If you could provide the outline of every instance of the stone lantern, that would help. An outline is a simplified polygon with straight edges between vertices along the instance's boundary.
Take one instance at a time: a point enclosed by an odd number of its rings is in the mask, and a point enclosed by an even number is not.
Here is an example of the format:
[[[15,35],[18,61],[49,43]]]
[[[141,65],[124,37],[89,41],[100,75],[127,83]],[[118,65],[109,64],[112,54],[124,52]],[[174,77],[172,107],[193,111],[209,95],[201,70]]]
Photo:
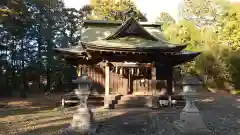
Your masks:
[[[186,105],[185,106],[180,114],[180,120],[178,120],[174,122],[174,126],[182,133],[185,135],[210,135],[211,133],[211,131],[207,129],[204,123],[201,115],[194,103],[195,101],[199,96],[200,95],[196,92],[199,90],[201,90],[202,86],[202,83],[197,77],[193,76],[185,76],[182,81],[183,92],[179,95],[182,95],[186,101]]]
[[[76,80],[73,80],[73,84],[74,83],[78,84],[78,89],[75,89],[74,92],[76,95],[80,100],[80,102],[76,111],[73,116],[73,120],[70,127],[66,130],[66,133],[70,135],[75,134],[85,134],[94,133],[96,130],[96,126],[94,120],[92,111],[88,108],[87,101],[90,91],[92,85],[92,81],[88,79],[88,76],[86,75],[81,75],[83,76],[79,76]]]

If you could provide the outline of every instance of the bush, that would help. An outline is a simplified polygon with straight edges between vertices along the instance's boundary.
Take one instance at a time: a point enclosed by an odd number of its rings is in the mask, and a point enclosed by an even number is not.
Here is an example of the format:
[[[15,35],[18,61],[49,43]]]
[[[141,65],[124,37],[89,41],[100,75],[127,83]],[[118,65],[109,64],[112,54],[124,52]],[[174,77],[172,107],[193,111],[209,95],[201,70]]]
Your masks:
[[[232,79],[231,83],[233,84],[235,90],[236,89],[240,89],[240,52],[231,52],[228,56],[226,60],[227,65],[229,65],[229,69],[228,71]]]
[[[232,80],[236,80],[238,78],[240,79],[240,73],[238,77],[236,75],[236,71],[235,69],[233,74],[233,70],[237,66],[233,66],[235,64],[231,64],[232,68],[229,68],[230,62],[230,57],[229,57],[232,52],[230,50],[223,47],[219,46],[215,48],[215,47],[207,49],[202,50],[202,54],[199,56],[193,61],[182,65],[181,67],[182,71],[182,75],[187,74],[195,74],[199,76],[200,76],[204,83],[207,87],[225,89],[231,89]],[[231,63],[234,63],[232,58],[231,56]],[[236,77],[234,79],[233,75],[235,75]],[[226,61],[228,60],[229,62]]]

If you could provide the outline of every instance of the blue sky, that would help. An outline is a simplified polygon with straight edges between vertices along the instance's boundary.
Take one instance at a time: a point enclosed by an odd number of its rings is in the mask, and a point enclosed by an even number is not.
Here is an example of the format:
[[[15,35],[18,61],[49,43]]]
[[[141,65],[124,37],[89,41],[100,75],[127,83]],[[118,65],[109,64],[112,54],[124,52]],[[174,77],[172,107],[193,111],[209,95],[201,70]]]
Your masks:
[[[160,12],[167,12],[173,17],[177,20],[178,18],[178,6],[181,1],[184,1],[182,0],[133,0],[138,8],[139,10],[140,8],[141,12],[145,13],[149,21],[155,21],[156,17],[158,16]],[[84,5],[88,4],[89,2],[89,0],[64,0],[65,3],[67,7],[79,9],[80,8]],[[235,2],[240,0],[229,0]]]

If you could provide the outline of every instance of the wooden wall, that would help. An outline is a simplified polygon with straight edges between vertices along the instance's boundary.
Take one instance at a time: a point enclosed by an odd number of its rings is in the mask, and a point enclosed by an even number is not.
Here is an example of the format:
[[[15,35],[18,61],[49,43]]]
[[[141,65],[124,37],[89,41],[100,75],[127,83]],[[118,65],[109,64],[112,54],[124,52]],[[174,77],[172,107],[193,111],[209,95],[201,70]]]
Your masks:
[[[93,93],[100,94],[104,94],[105,90],[105,71],[103,67],[97,66],[91,66],[93,67],[88,67],[88,74],[93,81],[93,85],[92,87]],[[132,77],[131,82],[131,87],[133,91],[133,94],[146,95],[151,95],[153,91],[152,88],[152,83],[151,76],[148,75],[146,78],[146,76],[140,77]],[[119,74],[114,72],[110,72],[110,93],[116,93],[125,95],[127,94],[128,84],[128,78],[123,76]],[[159,93],[160,93],[166,89],[166,80],[165,80],[162,78],[160,78],[161,80],[157,82],[156,92]],[[148,70],[151,71],[151,69]]]
[[[89,67],[88,70],[88,74],[93,81],[93,85],[92,88],[93,92],[100,94],[104,94],[105,90],[105,72],[103,67],[97,66],[93,66],[95,67]],[[110,72],[110,93],[116,93],[123,94],[127,94],[126,92],[128,84],[128,80],[120,75],[116,73]]]

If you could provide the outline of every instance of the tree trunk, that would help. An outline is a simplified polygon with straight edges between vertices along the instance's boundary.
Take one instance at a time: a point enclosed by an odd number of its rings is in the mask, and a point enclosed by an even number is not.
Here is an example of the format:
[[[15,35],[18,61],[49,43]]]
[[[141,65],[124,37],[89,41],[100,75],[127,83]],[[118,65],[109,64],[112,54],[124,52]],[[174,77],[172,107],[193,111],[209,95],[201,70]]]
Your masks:
[[[51,71],[52,73],[51,69],[52,71],[51,67],[53,58],[52,54],[53,56],[53,52],[52,48],[53,50],[52,46],[53,48],[52,37],[52,22],[50,19],[48,27],[48,33],[49,33],[47,41],[47,75],[46,73],[47,77],[47,84],[46,91],[44,92],[49,91],[50,93],[51,89]]]
[[[21,66],[22,72],[21,77],[22,75],[21,79],[21,83],[20,90],[21,88],[20,95],[22,98],[26,98],[27,94],[26,79],[25,67],[24,62],[25,62],[24,55],[25,54],[24,49],[24,37],[21,41],[21,50],[22,48],[21,53]]]
[[[43,43],[42,42],[42,37],[39,37],[37,41],[38,43],[38,67],[39,65],[38,70],[39,68],[38,72],[39,70],[38,75],[39,75],[37,79],[38,88],[41,89],[41,77],[42,71],[41,73],[42,69],[42,64],[41,60],[42,58],[41,51],[41,47]]]

